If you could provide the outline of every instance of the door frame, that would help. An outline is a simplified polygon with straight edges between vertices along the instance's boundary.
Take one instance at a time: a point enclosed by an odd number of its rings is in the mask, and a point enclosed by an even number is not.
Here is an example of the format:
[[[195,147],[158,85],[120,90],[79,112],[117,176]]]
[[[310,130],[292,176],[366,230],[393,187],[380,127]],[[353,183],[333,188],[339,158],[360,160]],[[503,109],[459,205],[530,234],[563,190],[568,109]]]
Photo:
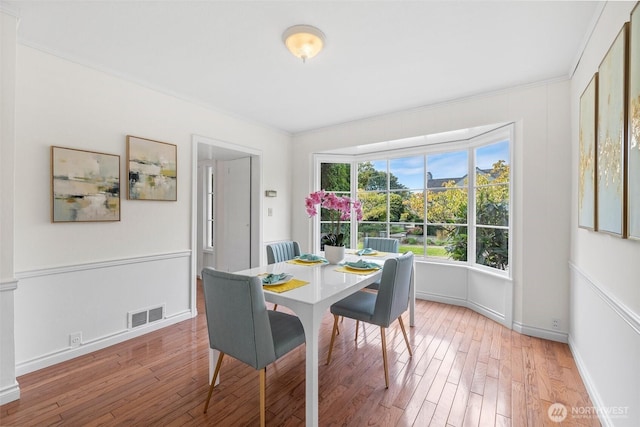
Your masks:
[[[198,254],[201,248],[197,248],[198,235],[201,225],[198,221],[198,199],[203,196],[198,193],[198,162],[206,159],[215,159],[228,160],[250,156],[251,160],[251,230],[250,234],[251,244],[251,268],[263,264],[261,249],[263,245],[262,229],[263,225],[262,210],[262,197],[260,197],[263,192],[262,167],[262,151],[255,149],[199,135],[192,135],[191,184],[191,289],[190,301],[192,316],[197,316],[196,296],[197,292],[197,278],[200,273],[197,269],[197,262]],[[206,154],[200,154],[199,147],[203,149]]]

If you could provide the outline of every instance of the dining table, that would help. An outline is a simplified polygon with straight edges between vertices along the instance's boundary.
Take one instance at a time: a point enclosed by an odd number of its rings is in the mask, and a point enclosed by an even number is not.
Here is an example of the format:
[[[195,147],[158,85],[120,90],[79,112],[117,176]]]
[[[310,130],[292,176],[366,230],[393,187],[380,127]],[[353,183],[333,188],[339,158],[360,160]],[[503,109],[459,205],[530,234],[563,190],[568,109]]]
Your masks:
[[[304,328],[306,349],[305,396],[305,426],[318,426],[319,414],[319,387],[318,376],[319,354],[319,336],[322,319],[331,305],[375,282],[380,280],[382,270],[350,269],[343,265],[328,264],[321,254],[314,256],[303,254],[301,258],[247,269],[235,273],[250,276],[280,275],[284,273],[298,284],[295,288],[283,291],[268,285],[263,286],[265,301],[289,308],[298,316]],[[400,255],[395,253],[379,253],[358,255],[355,250],[346,250],[344,263],[362,261],[383,265],[385,260]],[[415,286],[412,274],[410,293],[410,326],[414,326]],[[210,349],[210,379],[219,353]],[[303,259],[309,257],[309,262]]]

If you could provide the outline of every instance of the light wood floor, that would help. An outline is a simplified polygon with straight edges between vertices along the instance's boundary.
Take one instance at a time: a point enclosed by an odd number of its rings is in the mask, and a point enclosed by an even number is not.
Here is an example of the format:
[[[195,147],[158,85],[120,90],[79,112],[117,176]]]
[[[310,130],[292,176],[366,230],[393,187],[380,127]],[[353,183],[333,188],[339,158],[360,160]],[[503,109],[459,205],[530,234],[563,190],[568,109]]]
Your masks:
[[[331,333],[332,317],[327,312],[320,335],[322,363],[319,367],[320,426],[496,426],[533,427],[554,425],[546,414],[550,405],[557,401],[569,407],[569,416],[561,425],[599,426],[598,419],[572,419],[570,407],[588,407],[592,405],[567,345],[520,335],[468,309],[433,302],[417,301],[416,327],[408,329],[414,356],[410,359],[397,322],[387,331],[391,384],[385,389],[378,327],[368,326],[354,343],[355,322],[345,319],[336,341],[331,365],[324,365]],[[203,425],[244,426],[259,424],[258,372],[228,356],[222,366],[222,383],[214,392],[208,414],[202,413],[207,392],[208,340],[204,310],[199,289],[198,317],[90,354],[20,377],[21,399],[0,407],[0,426],[31,426],[62,425],[69,426],[124,425],[199,426]],[[267,426],[304,426],[305,404],[304,345],[267,368]]]

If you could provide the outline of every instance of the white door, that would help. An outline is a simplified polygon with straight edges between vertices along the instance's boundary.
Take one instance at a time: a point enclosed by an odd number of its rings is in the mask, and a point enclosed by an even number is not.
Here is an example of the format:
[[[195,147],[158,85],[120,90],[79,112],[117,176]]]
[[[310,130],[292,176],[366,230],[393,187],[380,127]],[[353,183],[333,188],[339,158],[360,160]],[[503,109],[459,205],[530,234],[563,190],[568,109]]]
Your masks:
[[[218,207],[224,212],[217,225],[221,228],[215,251],[218,256],[218,266],[221,270],[233,272],[251,268],[251,157],[223,162],[222,172],[224,176],[223,181],[223,196]]]

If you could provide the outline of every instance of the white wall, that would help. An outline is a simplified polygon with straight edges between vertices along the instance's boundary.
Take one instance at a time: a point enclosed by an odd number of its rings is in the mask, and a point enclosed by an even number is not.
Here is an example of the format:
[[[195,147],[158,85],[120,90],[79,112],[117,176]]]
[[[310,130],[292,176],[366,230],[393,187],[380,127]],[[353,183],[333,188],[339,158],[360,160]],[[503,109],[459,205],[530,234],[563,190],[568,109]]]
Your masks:
[[[15,138],[15,91],[16,51],[15,47],[17,20],[15,11],[10,11],[0,4],[0,164],[0,321],[0,404],[19,399],[20,391],[15,378],[14,303],[14,295],[17,285],[14,274],[13,260],[14,234],[14,208],[15,180],[14,176]]]
[[[628,407],[629,413],[624,417],[604,420],[604,425],[637,426],[640,421],[640,264],[640,242],[625,240],[601,233],[593,232],[578,228],[577,201],[579,100],[582,93],[624,23],[628,20],[635,2],[608,2],[587,45],[571,83],[572,174],[571,221],[571,317],[570,344],[594,403],[600,407]]]
[[[566,339],[569,319],[569,272],[568,267],[571,182],[571,166],[569,81],[561,81],[513,89],[448,103],[359,121],[293,136],[293,172],[295,177],[306,177],[312,168],[312,153],[339,147],[351,146],[505,122],[516,122],[513,165],[514,177],[514,234],[511,238],[514,246],[512,294],[504,287],[499,294],[501,298],[512,298],[514,328],[529,334],[560,340]],[[304,214],[303,199],[313,189],[309,178],[295,180],[293,190],[293,236],[304,248],[310,245],[311,223]],[[440,268],[427,263],[418,266],[416,277],[416,291],[425,295],[443,293]],[[453,285],[451,295],[477,295],[477,289],[486,285],[485,280],[474,274],[469,285]],[[552,321],[560,318],[560,331],[552,330]],[[504,299],[491,309],[505,306]]]
[[[166,303],[166,318],[155,328],[195,315],[195,307],[191,306],[192,289],[191,234],[192,138],[194,134],[262,151],[265,164],[278,164],[278,168],[266,168],[262,178],[267,187],[277,187],[292,180],[289,162],[282,162],[278,153],[290,151],[291,139],[288,134],[190,103],[22,45],[17,44],[16,124],[15,271],[19,281],[15,296],[16,367],[19,375],[131,337],[140,332],[127,330],[127,311]],[[51,144],[121,155],[121,221],[109,223],[50,223],[50,154]],[[178,148],[178,202],[126,201],[126,138],[128,134],[176,144]],[[268,218],[271,227],[264,233],[268,239],[284,238],[289,235],[290,211],[287,197],[276,199],[278,215]],[[69,333],[82,331],[83,345],[78,349],[69,348]],[[286,196],[289,188],[279,188]]]

